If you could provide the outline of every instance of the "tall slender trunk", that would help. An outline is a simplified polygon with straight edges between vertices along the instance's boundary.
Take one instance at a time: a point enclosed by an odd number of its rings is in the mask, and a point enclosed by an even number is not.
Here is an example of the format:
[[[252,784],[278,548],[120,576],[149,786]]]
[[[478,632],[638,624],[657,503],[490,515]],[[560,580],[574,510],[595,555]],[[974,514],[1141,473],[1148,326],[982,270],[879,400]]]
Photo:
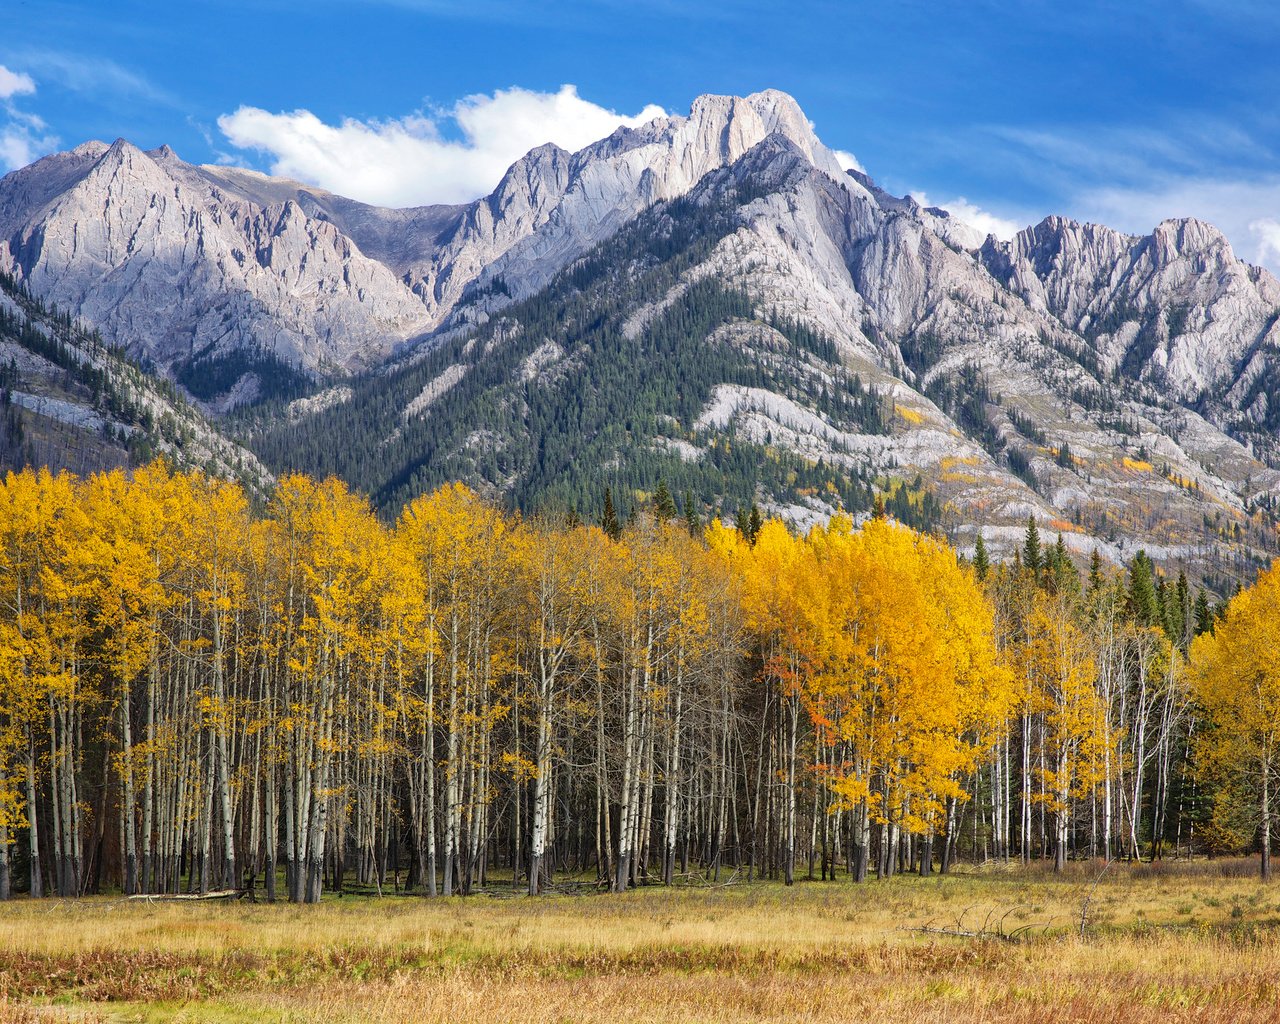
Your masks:
[[[138,865],[135,786],[134,782],[130,687],[126,684],[121,695],[122,761],[122,783],[124,802],[122,816],[125,862],[125,895],[132,895],[138,892]]]
[[[36,778],[34,741],[28,733],[26,769],[26,811],[28,819],[28,832],[29,870],[29,896],[37,899],[43,897],[42,872],[41,868],[38,809],[36,799]]]
[[[1261,799],[1260,803],[1261,819],[1260,825],[1261,835],[1261,848],[1260,871],[1263,882],[1269,882],[1272,877],[1271,843],[1272,829],[1272,816],[1270,800],[1270,789],[1271,779],[1269,750],[1265,748],[1261,763]]]

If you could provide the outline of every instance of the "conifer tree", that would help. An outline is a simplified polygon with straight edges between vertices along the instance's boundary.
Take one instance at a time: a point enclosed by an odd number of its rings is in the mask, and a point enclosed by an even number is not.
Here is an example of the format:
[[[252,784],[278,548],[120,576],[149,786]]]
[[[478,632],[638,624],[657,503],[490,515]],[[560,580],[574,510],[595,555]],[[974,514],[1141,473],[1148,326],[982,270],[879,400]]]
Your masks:
[[[1039,577],[1044,564],[1038,528],[1033,514],[1029,515],[1023,550],[1022,562],[1026,569],[1035,577]]]
[[[985,581],[989,572],[990,566],[989,559],[982,534],[979,530],[976,537],[973,564],[976,577],[979,581]]]
[[[1138,624],[1146,626],[1159,624],[1162,618],[1153,573],[1152,563],[1144,551],[1139,551],[1130,565],[1128,597],[1128,606],[1130,614]]]
[[[1079,578],[1078,573],[1068,553],[1062,534],[1059,533],[1054,547],[1051,552],[1051,573],[1054,590],[1065,593],[1079,593]]]
[[[601,521],[601,528],[606,535],[616,541],[621,537],[621,527],[614,504],[611,488],[606,487],[604,494],[604,503]]]
[[[1090,597],[1094,596],[1100,591],[1103,584],[1102,562],[1098,549],[1094,548],[1091,555],[1088,582],[1088,590]]]
[[[1185,655],[1194,636],[1194,614],[1188,581],[1184,570],[1179,573],[1176,588],[1176,609],[1175,614],[1176,632],[1175,641]]]
[[[676,518],[678,511],[665,479],[660,479],[652,500],[653,512],[660,522],[668,522]]]
[[[1198,636],[1212,631],[1214,627],[1215,616],[1207,593],[1204,588],[1199,587],[1194,606],[1194,627],[1195,635]]]
[[[701,524],[699,515],[694,504],[693,495],[691,490],[686,490],[684,497],[684,516],[687,527],[691,536],[696,537],[701,533]]]

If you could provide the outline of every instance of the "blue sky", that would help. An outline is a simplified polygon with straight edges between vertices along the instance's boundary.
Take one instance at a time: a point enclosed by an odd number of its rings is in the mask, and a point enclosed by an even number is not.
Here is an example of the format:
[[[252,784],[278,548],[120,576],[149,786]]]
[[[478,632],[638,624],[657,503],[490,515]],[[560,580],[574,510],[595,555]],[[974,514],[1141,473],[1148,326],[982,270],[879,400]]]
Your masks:
[[[1280,268],[1280,5],[1255,0],[1132,2],[801,2],[622,0],[541,4],[493,0],[340,0],[144,3],[137,0],[6,0],[0,48],[0,168],[92,138],[126,137],[147,148],[168,142],[186,159],[280,170],[369,200],[396,203],[452,200],[489,191],[505,163],[544,134],[571,145],[657,110],[683,113],[697,94],[779,88],[794,94],[827,145],[847,151],[890,191],[922,194],[1002,233],[1055,211],[1144,232],[1165,216],[1196,215],[1219,223],[1245,258]]]

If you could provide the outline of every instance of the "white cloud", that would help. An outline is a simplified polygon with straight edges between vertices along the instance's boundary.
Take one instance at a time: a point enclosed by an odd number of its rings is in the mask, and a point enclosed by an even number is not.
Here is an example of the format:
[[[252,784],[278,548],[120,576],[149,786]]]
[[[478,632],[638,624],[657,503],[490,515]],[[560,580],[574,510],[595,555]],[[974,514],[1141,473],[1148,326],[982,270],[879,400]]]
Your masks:
[[[853,154],[847,151],[837,149],[832,151],[842,168],[846,170],[855,170],[861,173],[865,174],[866,170]]]
[[[18,95],[33,94],[35,90],[35,82],[28,74],[21,72],[15,72],[0,63],[0,99],[6,100]]]
[[[1257,254],[1258,262],[1273,268],[1280,268],[1280,221],[1272,218],[1264,218],[1249,223],[1249,229],[1258,242]]]
[[[163,106],[175,107],[180,105],[174,97],[138,73],[107,58],[79,53],[42,49],[19,50],[22,63],[46,81],[55,83],[62,88],[78,94],[96,105],[109,105],[108,101],[128,100],[132,103],[141,100]]]
[[[991,234],[1002,240],[1010,240],[1024,225],[1017,221],[999,216],[981,208],[962,197],[939,204],[945,210],[953,216],[974,228],[984,235]]]
[[[55,148],[58,140],[46,131],[47,126],[41,118],[18,108],[13,101],[14,97],[35,94],[36,88],[34,80],[26,73],[13,71],[0,64],[0,173],[25,166]]]
[[[343,120],[339,125],[327,124],[307,110],[275,113],[248,106],[219,118],[218,125],[233,146],[269,154],[272,172],[322,187],[339,194],[379,205],[402,206],[465,202],[490,192],[514,160],[548,141],[572,152],[606,136],[622,124],[633,127],[665,114],[659,106],[649,105],[634,116],[623,115],[580,98],[574,85],[565,85],[556,93],[540,93],[516,87],[463,99],[447,110],[384,121]],[[449,139],[441,130],[446,123],[455,126],[461,137]]]
[[[934,202],[925,192],[913,191],[908,194],[922,207],[934,207],[944,210],[957,220],[972,228],[983,238],[990,234],[994,235],[1001,240],[1009,240],[1025,225],[1015,220],[998,216],[970,202],[962,196],[948,201]]]

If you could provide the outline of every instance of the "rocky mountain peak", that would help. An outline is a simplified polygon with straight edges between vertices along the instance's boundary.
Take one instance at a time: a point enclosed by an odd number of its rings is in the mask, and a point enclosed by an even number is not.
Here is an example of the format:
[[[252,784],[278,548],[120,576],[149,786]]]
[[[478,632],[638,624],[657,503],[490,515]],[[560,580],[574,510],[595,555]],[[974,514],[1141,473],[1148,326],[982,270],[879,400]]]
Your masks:
[[[1208,223],[1194,218],[1178,218],[1163,220],[1152,232],[1153,257],[1157,265],[1166,265],[1178,259],[1193,256],[1213,256],[1225,263],[1234,263],[1235,257],[1229,242],[1220,230]]]
[[[67,155],[95,160],[105,153],[109,147],[107,143],[97,140],[89,140],[73,148]]]
[[[162,163],[174,164],[182,162],[175,151],[167,144],[160,145],[160,147],[147,151],[147,155],[157,162]]]

